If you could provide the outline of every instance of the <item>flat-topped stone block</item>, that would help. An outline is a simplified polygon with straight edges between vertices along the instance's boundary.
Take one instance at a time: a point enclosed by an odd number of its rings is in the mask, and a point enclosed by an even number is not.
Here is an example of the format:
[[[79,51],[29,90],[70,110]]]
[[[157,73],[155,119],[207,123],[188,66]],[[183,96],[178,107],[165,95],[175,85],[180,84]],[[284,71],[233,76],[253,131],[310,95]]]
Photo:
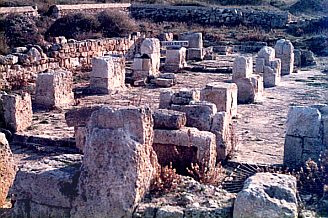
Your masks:
[[[60,70],[52,71],[38,74],[36,84],[35,104],[42,106],[49,108],[56,107],[66,107],[70,105],[74,104],[74,95],[72,90],[73,82],[73,77],[71,71]]]
[[[228,113],[232,116],[236,116],[237,114],[237,101],[238,89],[236,84],[234,83],[230,83],[215,82],[207,84],[205,88],[201,90],[201,100],[203,101],[207,101],[215,104],[217,108],[217,111],[224,111]]]
[[[242,78],[246,78],[250,77],[253,73],[253,61],[252,57],[248,57],[240,56],[236,58],[233,65],[232,79],[234,83],[235,81],[236,80]]]
[[[154,129],[179,129],[186,125],[186,121],[187,121],[185,113],[177,111],[164,109],[159,109],[153,112],[154,125]]]

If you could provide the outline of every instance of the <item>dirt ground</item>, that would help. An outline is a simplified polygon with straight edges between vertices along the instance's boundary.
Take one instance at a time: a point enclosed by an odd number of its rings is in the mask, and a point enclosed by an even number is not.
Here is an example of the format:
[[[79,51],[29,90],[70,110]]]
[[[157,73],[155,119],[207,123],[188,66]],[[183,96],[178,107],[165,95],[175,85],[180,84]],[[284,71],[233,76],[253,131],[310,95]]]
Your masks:
[[[315,69],[304,69],[298,73],[294,73],[288,76],[284,76],[279,86],[273,88],[265,89],[263,98],[259,101],[253,104],[238,105],[238,116],[235,120],[238,140],[238,149],[232,159],[235,162],[244,162],[254,164],[282,164],[283,156],[283,149],[285,133],[285,123],[289,105],[307,105],[323,103],[328,103],[328,74],[322,73],[323,69],[328,69],[328,58],[318,60],[319,64]],[[158,108],[159,98],[159,93],[167,88],[137,87],[133,87],[129,86],[122,92],[111,95],[92,95],[79,98],[77,107],[100,104],[126,106],[131,105],[139,106],[146,105],[154,109]],[[36,136],[55,139],[67,139],[72,138],[74,133],[73,128],[67,126],[65,122],[64,115],[65,110],[57,110],[49,112],[40,111],[33,114],[33,124],[31,128],[22,134],[29,136]],[[225,81],[231,81],[231,74],[185,72],[177,74],[178,84],[171,89],[177,90],[181,88],[203,88],[208,82]],[[222,57],[218,64],[222,63],[226,66],[232,63],[232,57]],[[16,152],[17,161],[23,163],[22,152]],[[86,83],[79,83],[74,86],[79,87],[87,85]],[[206,63],[206,60],[203,64],[213,67],[213,63]]]

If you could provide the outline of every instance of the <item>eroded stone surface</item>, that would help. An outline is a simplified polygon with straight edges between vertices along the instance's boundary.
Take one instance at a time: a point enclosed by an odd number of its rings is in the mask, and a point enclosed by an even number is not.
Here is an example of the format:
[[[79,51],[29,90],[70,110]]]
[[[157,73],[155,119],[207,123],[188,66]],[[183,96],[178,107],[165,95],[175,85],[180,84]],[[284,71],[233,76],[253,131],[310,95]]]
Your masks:
[[[10,148],[7,140],[4,133],[0,133],[0,185],[1,183],[0,190],[0,207],[4,206],[9,189],[11,186],[15,177],[16,172],[16,168],[14,162],[13,155]]]
[[[258,173],[253,176],[247,179],[245,182],[243,190],[237,194],[237,197],[235,201],[233,215],[234,218],[249,217],[259,218],[268,217],[273,217],[277,218],[286,217],[294,218],[298,217],[296,192],[297,192],[296,182],[296,178],[292,176],[288,175],[265,173]]]

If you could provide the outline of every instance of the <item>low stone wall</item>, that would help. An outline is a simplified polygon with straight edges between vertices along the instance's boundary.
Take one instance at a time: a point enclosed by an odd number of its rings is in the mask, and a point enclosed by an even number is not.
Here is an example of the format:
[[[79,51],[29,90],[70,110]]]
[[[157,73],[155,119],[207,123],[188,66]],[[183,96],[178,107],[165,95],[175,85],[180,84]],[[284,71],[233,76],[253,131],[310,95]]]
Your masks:
[[[105,10],[108,10],[113,9],[128,12],[128,8],[132,5],[129,3],[125,3],[121,4],[117,3],[109,3],[105,4],[87,4],[67,5],[54,5],[49,8],[48,14],[53,17],[55,18],[59,18],[61,17],[69,14],[81,12],[89,14],[95,14]]]
[[[283,28],[290,22],[290,14],[286,12],[257,10],[248,8],[230,8],[208,7],[184,6],[147,5],[131,5],[130,10],[132,17],[139,19],[145,19],[143,18],[151,19],[158,22],[165,21],[190,22],[199,24],[216,25],[237,25],[241,24],[249,26],[259,26],[271,28]]]
[[[10,14],[21,14],[29,16],[38,16],[37,8],[32,6],[24,6],[22,7],[0,7],[0,17],[2,17],[6,16]]]
[[[79,41],[62,39],[59,43],[50,44],[42,48],[36,45],[27,47],[17,48],[14,53],[4,56],[0,56],[0,77],[2,80],[3,86],[11,88],[13,84],[19,81],[24,81],[35,80],[37,73],[41,72],[47,69],[52,69],[63,68],[69,70],[79,69],[83,70],[91,68],[91,61],[93,57],[102,56],[110,54],[119,54],[124,55],[128,60],[134,57],[135,50],[137,41],[138,41],[137,37],[129,37],[127,38],[110,38]]]

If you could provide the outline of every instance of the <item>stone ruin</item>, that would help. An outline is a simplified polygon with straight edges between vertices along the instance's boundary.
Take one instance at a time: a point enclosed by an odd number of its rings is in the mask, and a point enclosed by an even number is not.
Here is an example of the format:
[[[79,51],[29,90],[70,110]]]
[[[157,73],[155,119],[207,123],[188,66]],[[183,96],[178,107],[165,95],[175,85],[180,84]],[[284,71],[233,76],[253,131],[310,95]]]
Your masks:
[[[16,171],[16,167],[14,163],[13,155],[10,148],[9,144],[4,133],[0,133],[0,181],[1,185],[0,190],[0,207],[2,207],[5,203],[9,189],[12,185],[13,182],[15,178]]]
[[[296,106],[290,107],[287,118],[287,129],[285,138],[284,151],[284,164],[292,168],[297,168],[303,166],[305,162],[309,159],[316,161],[320,158],[320,153],[328,148],[328,105],[315,105],[311,106]]]
[[[208,84],[208,86],[201,91],[197,90],[180,89],[180,92],[165,91],[160,94],[160,108],[184,112],[186,116],[186,126],[196,128],[201,131],[205,131],[213,133],[216,137],[216,160],[219,161],[224,160],[236,147],[233,136],[232,117],[232,113],[237,113],[236,108],[231,107],[236,100],[237,90],[234,84],[229,84],[222,86],[219,84]],[[183,134],[194,132],[197,130],[186,130]],[[177,137],[175,132],[171,131],[166,134],[172,134]],[[181,139],[176,138],[177,142]],[[235,92],[234,94],[226,92]],[[166,143],[164,139],[162,143]],[[166,136],[169,138],[172,136]],[[226,107],[228,104],[229,108]],[[217,103],[219,107],[216,106]]]
[[[156,155],[152,147],[154,134],[152,113],[148,108],[115,108],[101,107],[94,111],[89,119],[83,160],[81,165],[81,154],[66,154],[57,156],[45,157],[19,171],[16,178],[12,192],[17,197],[14,209],[14,217],[28,216],[35,217],[131,217],[134,207],[143,197],[157,173],[159,167]]]
[[[31,126],[32,122],[32,107],[31,96],[27,93],[22,93],[21,95],[19,94],[3,94],[1,97],[1,101],[5,125],[6,127],[14,132],[18,132],[22,131]]]
[[[259,73],[263,73],[263,77],[264,87],[267,88],[276,86],[280,83],[281,77],[281,60],[277,58],[275,58],[275,51],[272,47],[264,46],[258,53],[258,55],[256,59],[256,72]]]
[[[203,48],[203,44],[202,33],[196,32],[186,32],[188,33],[183,33],[179,35],[179,40],[188,41],[189,43],[189,45],[187,51],[187,60],[202,60],[204,56]]]
[[[261,76],[253,74],[253,61],[252,57],[246,57],[240,56],[235,59],[233,67],[232,78],[233,83],[237,84],[238,90],[238,98],[237,98],[239,103],[253,103],[261,98],[263,94],[264,88],[263,84],[263,80]]]
[[[36,82],[35,104],[48,108],[61,107],[66,107],[74,103],[74,95],[72,91],[73,81],[73,76],[71,72],[62,70],[55,71],[50,71],[43,73],[38,74]]]
[[[165,63],[164,67],[166,71],[171,72],[176,72],[182,69],[186,66],[186,53],[187,49],[184,47],[177,48],[175,47],[168,47],[166,51],[166,56]]]
[[[99,93],[106,94],[114,93],[114,92],[123,90],[125,87],[125,60],[123,56],[117,55],[107,55],[109,56],[98,57],[94,58],[92,62],[92,71],[90,74],[90,88],[94,90]]]
[[[277,41],[274,48],[275,50],[275,57],[280,59],[281,61],[281,75],[288,75],[292,73],[294,69],[294,47],[290,41],[288,40],[282,39]]]

